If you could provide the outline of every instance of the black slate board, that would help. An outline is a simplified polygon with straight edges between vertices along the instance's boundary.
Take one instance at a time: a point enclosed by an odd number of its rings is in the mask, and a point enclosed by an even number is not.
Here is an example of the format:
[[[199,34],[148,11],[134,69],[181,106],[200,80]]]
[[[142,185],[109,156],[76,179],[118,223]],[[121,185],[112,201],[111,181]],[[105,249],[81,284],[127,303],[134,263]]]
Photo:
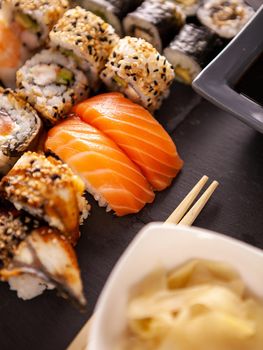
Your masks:
[[[66,301],[56,296],[55,292],[47,292],[42,296],[27,302],[19,300],[14,292],[10,291],[6,283],[0,284],[0,350],[62,350],[66,347],[92,313],[96,301],[108,275],[119,257],[140,228],[150,221],[164,221],[201,176],[205,174],[220,182],[220,186],[210,202],[195,223],[196,226],[214,230],[238,238],[263,249],[263,237],[262,233],[263,221],[263,136],[243,124],[205,101],[196,106],[198,97],[188,88],[176,85],[171,96],[158,115],[165,125],[180,112],[183,119],[185,110],[194,109],[172,135],[185,162],[185,168],[169,189],[158,194],[154,203],[148,206],[138,215],[121,218],[117,218],[101,209],[91,200],[93,206],[92,215],[88,220],[82,230],[82,236],[77,247],[77,251],[85,285],[85,292],[89,303],[86,313],[81,313]],[[175,118],[169,125],[169,130],[173,130],[176,123]]]

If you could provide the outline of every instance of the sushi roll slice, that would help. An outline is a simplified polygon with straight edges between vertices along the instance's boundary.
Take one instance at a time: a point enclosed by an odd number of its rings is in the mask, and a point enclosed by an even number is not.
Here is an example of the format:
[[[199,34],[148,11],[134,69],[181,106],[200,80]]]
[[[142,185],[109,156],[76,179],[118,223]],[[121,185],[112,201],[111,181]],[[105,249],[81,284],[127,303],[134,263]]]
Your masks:
[[[82,0],[81,3],[84,8],[94,13],[113,26],[118,34],[122,37],[123,31],[122,24],[122,20],[128,13],[133,12],[136,8],[142,4],[143,0],[86,0]]]
[[[83,292],[83,287],[78,264],[75,252],[68,241],[55,229],[49,227],[23,212],[16,211],[12,208],[5,209],[1,208],[0,211],[0,279],[3,281],[8,281],[11,289],[17,291],[17,296],[25,300],[31,299],[43,293],[45,289],[52,289],[57,288],[60,295],[71,299],[80,306],[84,306],[86,302]]]
[[[174,3],[180,7],[186,16],[192,16],[196,15],[196,13],[199,7],[201,6],[202,0],[168,0]]]
[[[160,55],[154,47],[143,39],[135,38],[127,36],[119,41],[112,52],[101,75],[101,78],[109,90],[122,92],[127,97],[133,101],[143,106],[153,112],[160,107],[162,102],[169,94],[169,88],[174,78],[174,72],[172,66],[164,56]]]
[[[79,7],[67,11],[54,27],[50,34],[50,41],[52,46],[60,50],[65,55],[74,59],[82,70],[87,74],[90,86],[95,90],[98,88],[99,82],[99,75],[103,68],[113,48],[117,43],[119,39],[118,35],[115,32],[113,27],[94,14]]]
[[[209,0],[204,3],[197,11],[197,16],[201,23],[217,33],[220,37],[230,39],[234,37],[242,28],[255,13],[252,7],[251,7],[241,0]]]
[[[0,192],[2,197],[9,201],[19,210],[23,210],[36,217],[47,222],[50,226],[55,228],[62,232],[67,237],[70,242],[75,243],[79,236],[79,224],[88,216],[89,206],[83,196],[84,189],[84,185],[81,179],[73,174],[69,167],[53,157],[46,157],[42,154],[31,152],[26,152],[17,162],[7,175],[0,181]]]
[[[89,94],[89,87],[88,80],[84,73],[78,68],[76,62],[71,58],[54,49],[45,49],[31,58],[17,71],[17,90],[19,95],[30,103],[39,113],[41,117],[50,123],[53,124],[64,118],[71,108],[76,102],[86,98]]]
[[[191,84],[194,79],[209,62],[212,53],[215,49],[218,43],[218,36],[205,27],[199,26],[192,24],[186,24],[180,32],[164,51],[164,54],[174,67],[175,77],[177,80],[186,84]]]
[[[35,110],[30,105],[20,98],[18,97],[16,93],[11,91],[11,90],[0,88],[0,176],[6,174],[16,161],[22,154],[36,145],[42,130],[42,123]]]
[[[126,35],[133,36],[144,39],[150,43],[160,52],[166,46],[185,23],[185,16],[179,7],[166,0],[145,0],[139,8],[133,12],[127,15],[123,22]]]
[[[2,0],[2,9],[3,17],[11,28],[18,36],[23,44],[25,46],[30,50],[35,50],[45,43],[48,37],[49,32],[57,21],[69,7],[69,4],[67,0]]]

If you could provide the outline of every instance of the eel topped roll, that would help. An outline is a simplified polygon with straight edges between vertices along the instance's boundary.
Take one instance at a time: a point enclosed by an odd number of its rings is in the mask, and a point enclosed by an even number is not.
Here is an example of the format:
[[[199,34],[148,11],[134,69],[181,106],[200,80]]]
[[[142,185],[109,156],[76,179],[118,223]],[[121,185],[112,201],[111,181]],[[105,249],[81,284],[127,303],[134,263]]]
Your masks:
[[[145,0],[140,7],[139,7],[133,12],[127,15],[123,22],[126,36],[127,35],[133,36],[144,39],[150,43],[160,52],[166,46],[185,23],[185,16],[179,7],[172,3],[166,0]]]
[[[1,196],[12,203],[18,210],[22,209],[37,218],[46,222],[63,233],[69,241],[75,244],[79,236],[79,224],[88,216],[89,206],[83,196],[84,189],[84,185],[82,181],[78,176],[74,175],[68,166],[52,157],[46,157],[42,154],[31,152],[26,152],[17,162],[7,175],[5,175],[0,183],[0,190]]]
[[[26,47],[30,50],[35,50],[44,44],[52,27],[68,8],[69,4],[67,0],[2,0],[2,11],[4,19],[6,20],[8,24],[18,36]]]
[[[78,68],[76,62],[71,58],[54,49],[45,49],[31,58],[17,71],[17,90],[19,95],[30,103],[37,111],[42,118],[52,124],[54,124],[65,117],[66,114],[76,102],[86,98],[89,94],[89,85],[88,80],[84,73]]]
[[[81,2],[83,7],[91,11],[99,16],[112,25],[115,29],[118,34],[122,35],[123,31],[122,24],[122,19],[129,13],[133,11],[142,4],[143,0],[82,0]]]
[[[24,212],[18,211],[11,207],[7,209],[5,203],[5,209],[0,208],[0,279],[3,281],[8,281],[11,289],[17,291],[17,296],[25,300],[33,298],[39,295],[46,289],[52,289],[57,288],[60,295],[71,299],[80,306],[84,306],[86,302],[83,292],[83,287],[76,255],[70,244],[59,231],[35,219]]]
[[[164,51],[164,54],[173,65],[176,79],[186,84],[191,84],[194,79],[209,62],[212,57],[213,51],[216,51],[220,40],[217,35],[204,26],[197,26],[193,24],[186,24],[180,32]]]
[[[74,59],[78,65],[87,75],[91,87],[95,90],[98,88],[99,82],[99,75],[103,68],[113,48],[117,43],[119,39],[118,35],[115,32],[113,27],[94,14],[79,7],[77,7],[67,11],[54,27],[50,34],[50,41],[52,46],[60,50],[65,55]]]
[[[42,122],[34,109],[30,105],[20,98],[18,97],[16,93],[11,91],[11,90],[0,88],[0,176],[6,173],[23,153],[35,146],[41,133],[42,127]]]
[[[255,11],[248,5],[242,0],[209,0],[204,3],[197,11],[197,16],[201,23],[209,28],[218,34],[222,38],[230,39],[234,37],[250,19],[254,15]]]
[[[101,75],[101,78],[109,90],[121,92],[133,101],[143,106],[153,112],[160,107],[162,102],[169,94],[169,90],[174,78],[174,72],[172,66],[164,56],[160,55],[158,51],[149,43],[142,39],[127,36],[120,40],[112,52]]]

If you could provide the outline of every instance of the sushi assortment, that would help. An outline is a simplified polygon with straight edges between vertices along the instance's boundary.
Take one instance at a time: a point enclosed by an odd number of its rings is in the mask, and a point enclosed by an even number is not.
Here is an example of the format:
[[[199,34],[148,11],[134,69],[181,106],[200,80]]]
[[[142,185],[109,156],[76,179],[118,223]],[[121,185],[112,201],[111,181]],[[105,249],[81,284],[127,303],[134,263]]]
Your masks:
[[[240,0],[231,0],[226,3],[214,0],[200,5],[199,1],[144,0],[128,1],[85,0],[81,2],[83,6],[72,7],[67,0],[3,0],[0,18],[0,78],[1,82],[0,99],[0,280],[9,282],[11,288],[23,299],[30,299],[40,294],[46,289],[57,289],[60,295],[68,297],[82,306],[86,304],[80,272],[74,248],[80,236],[79,226],[89,216],[90,206],[84,196],[84,192],[89,192],[106,211],[113,211],[116,216],[138,213],[145,205],[154,201],[156,193],[168,187],[183,167],[183,163],[171,138],[151,113],[155,112],[169,94],[169,89],[175,78],[189,84],[205,65],[209,62],[220,37],[229,38],[235,35],[254,12]],[[201,24],[184,23],[196,12]],[[90,97],[104,85],[110,92]]]

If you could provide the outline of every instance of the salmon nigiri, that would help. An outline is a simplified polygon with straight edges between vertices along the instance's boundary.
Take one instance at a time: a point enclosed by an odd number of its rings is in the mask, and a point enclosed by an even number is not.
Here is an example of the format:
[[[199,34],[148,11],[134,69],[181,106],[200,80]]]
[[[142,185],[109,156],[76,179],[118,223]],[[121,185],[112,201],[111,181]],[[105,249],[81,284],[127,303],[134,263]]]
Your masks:
[[[106,93],[91,98],[75,106],[73,111],[83,120],[101,131],[115,142],[128,156],[131,160],[139,166],[142,172],[155,190],[162,190],[169,186],[174,178],[182,167],[183,163],[178,154],[174,143],[168,134],[153,116],[144,108],[132,102],[119,93]]]
[[[117,216],[121,216],[140,211],[146,203],[151,203],[155,197],[150,185],[137,167],[114,142],[95,128],[82,121],[78,117],[73,116],[54,127],[49,132],[45,146],[47,150],[50,150],[62,159],[66,163],[70,166],[73,171],[82,177],[86,185],[86,189],[94,196],[101,206],[107,206],[108,210],[113,210]]]

